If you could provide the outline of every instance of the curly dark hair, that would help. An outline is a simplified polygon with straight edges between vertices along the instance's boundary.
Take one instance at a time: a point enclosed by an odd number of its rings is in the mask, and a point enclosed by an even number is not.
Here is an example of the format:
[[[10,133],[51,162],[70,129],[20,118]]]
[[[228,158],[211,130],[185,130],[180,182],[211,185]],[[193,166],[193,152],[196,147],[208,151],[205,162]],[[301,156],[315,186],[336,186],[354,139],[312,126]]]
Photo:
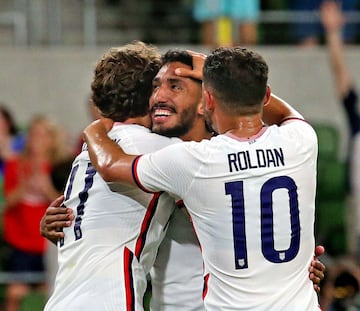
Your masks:
[[[148,101],[152,91],[152,81],[161,66],[161,55],[155,47],[139,41],[134,42],[120,47],[115,47],[108,50],[98,62],[95,68],[93,81],[91,85],[93,102],[99,109],[102,115],[116,121],[122,122],[131,117],[140,117],[148,114],[149,105]]]

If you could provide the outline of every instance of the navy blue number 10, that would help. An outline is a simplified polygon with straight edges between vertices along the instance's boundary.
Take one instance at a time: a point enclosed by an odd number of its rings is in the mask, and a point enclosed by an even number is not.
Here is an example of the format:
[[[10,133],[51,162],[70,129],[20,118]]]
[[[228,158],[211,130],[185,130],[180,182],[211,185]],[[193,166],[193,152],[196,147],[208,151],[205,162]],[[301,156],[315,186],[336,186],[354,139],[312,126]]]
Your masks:
[[[270,262],[277,263],[288,262],[295,258],[299,250],[300,244],[300,224],[298,202],[297,186],[292,178],[285,176],[281,176],[272,178],[266,181],[261,188],[260,192],[261,226],[261,250],[264,257]],[[225,184],[225,193],[231,196],[232,202],[233,232],[235,261],[235,269],[241,269],[248,268],[247,248],[246,240],[245,219],[244,188],[243,181],[229,182]],[[289,200],[289,210],[291,231],[290,244],[288,248],[283,250],[275,250],[274,233],[273,192],[278,189],[287,189]]]

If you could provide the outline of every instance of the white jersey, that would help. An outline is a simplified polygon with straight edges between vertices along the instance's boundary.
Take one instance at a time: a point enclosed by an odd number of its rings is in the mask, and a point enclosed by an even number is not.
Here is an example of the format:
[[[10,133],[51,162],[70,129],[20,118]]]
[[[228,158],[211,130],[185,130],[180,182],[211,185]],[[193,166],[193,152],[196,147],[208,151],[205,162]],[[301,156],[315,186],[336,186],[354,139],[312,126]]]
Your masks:
[[[181,310],[190,311],[203,311],[205,310],[202,298],[203,286],[203,263],[201,255],[200,246],[189,217],[185,212],[180,203],[171,216],[168,229],[164,239],[160,245],[154,265],[150,272],[152,285],[152,297],[150,307],[152,311],[177,311]]]
[[[148,194],[139,189],[118,184],[107,184],[94,169],[89,159],[85,144],[83,150],[73,162],[72,170],[66,186],[64,206],[73,208],[75,219],[71,227],[64,228],[65,238],[58,243],[58,259],[59,267],[55,283],[54,291],[45,307],[45,311],[116,311],[143,310],[143,297],[147,284],[146,276],[154,262],[158,247],[165,233],[169,219],[174,207],[174,199],[164,193]],[[178,143],[180,139],[171,139],[151,133],[148,129],[138,125],[128,125],[122,124],[112,129],[108,135],[130,154],[142,154],[157,150],[172,143]]]
[[[316,293],[308,276],[308,268],[312,259],[315,245],[314,238],[314,224],[316,181],[317,141],[315,132],[306,122],[298,120],[289,120],[282,126],[265,127],[258,135],[247,140],[241,140],[229,134],[221,135],[200,143],[188,142],[171,146],[152,154],[145,155],[136,159],[133,166],[134,177],[140,187],[152,191],[163,190],[182,198],[191,216],[201,246],[204,263],[205,292],[204,299],[206,310],[301,311],[320,310]]]

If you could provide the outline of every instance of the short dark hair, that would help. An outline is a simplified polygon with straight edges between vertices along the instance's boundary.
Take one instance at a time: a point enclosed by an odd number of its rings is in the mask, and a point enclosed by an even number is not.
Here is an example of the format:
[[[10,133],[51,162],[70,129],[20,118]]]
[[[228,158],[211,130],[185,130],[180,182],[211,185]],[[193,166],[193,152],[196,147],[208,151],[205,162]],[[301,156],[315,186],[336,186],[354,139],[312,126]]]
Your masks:
[[[204,85],[211,88],[216,97],[221,103],[225,103],[228,112],[233,113],[250,114],[256,112],[261,107],[261,103],[266,93],[268,77],[268,67],[262,56],[255,52],[241,47],[222,47],[216,49],[206,58],[204,66],[203,77]]]
[[[186,50],[174,49],[170,49],[162,55],[161,60],[163,65],[173,62],[180,62],[193,68],[192,56]]]
[[[161,64],[160,54],[155,47],[139,41],[134,42],[121,47],[115,47],[106,52],[97,64],[95,68],[93,81],[91,85],[93,102],[99,109],[102,115],[111,119],[122,122],[131,117],[145,116],[148,112],[149,106],[149,98],[152,92],[152,81],[160,68]]]
[[[162,65],[164,65],[175,62],[179,62],[186,65],[190,66],[192,70],[193,68],[193,61],[192,56],[189,52],[185,50],[175,49],[171,49],[169,50],[163,54],[161,59],[162,61]],[[190,78],[196,82],[202,83],[202,81],[194,78]]]

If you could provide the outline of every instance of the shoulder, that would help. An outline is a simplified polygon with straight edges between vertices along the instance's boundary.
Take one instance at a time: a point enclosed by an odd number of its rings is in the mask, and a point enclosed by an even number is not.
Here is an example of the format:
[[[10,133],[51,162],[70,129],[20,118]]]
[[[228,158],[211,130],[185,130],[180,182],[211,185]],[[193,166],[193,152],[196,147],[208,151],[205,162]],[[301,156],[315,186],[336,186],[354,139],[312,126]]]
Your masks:
[[[283,122],[281,126],[274,125],[269,128],[272,134],[271,138],[277,141],[281,141],[289,146],[294,150],[301,150],[307,152],[316,152],[318,144],[317,134],[311,124],[306,121],[302,119],[290,119],[284,122]]]
[[[310,123],[303,119],[299,118],[288,118],[283,121],[279,128],[283,131],[286,131],[301,136],[305,136],[309,138],[314,137],[312,138],[316,138],[316,133],[314,129]]]
[[[175,144],[182,142],[179,138],[171,138],[160,135],[152,132],[147,128],[139,125],[131,124],[128,125],[124,124],[119,126],[114,127],[109,133],[109,137],[119,144],[127,152],[136,152],[136,154],[140,154],[152,152],[156,151],[170,145]]]

